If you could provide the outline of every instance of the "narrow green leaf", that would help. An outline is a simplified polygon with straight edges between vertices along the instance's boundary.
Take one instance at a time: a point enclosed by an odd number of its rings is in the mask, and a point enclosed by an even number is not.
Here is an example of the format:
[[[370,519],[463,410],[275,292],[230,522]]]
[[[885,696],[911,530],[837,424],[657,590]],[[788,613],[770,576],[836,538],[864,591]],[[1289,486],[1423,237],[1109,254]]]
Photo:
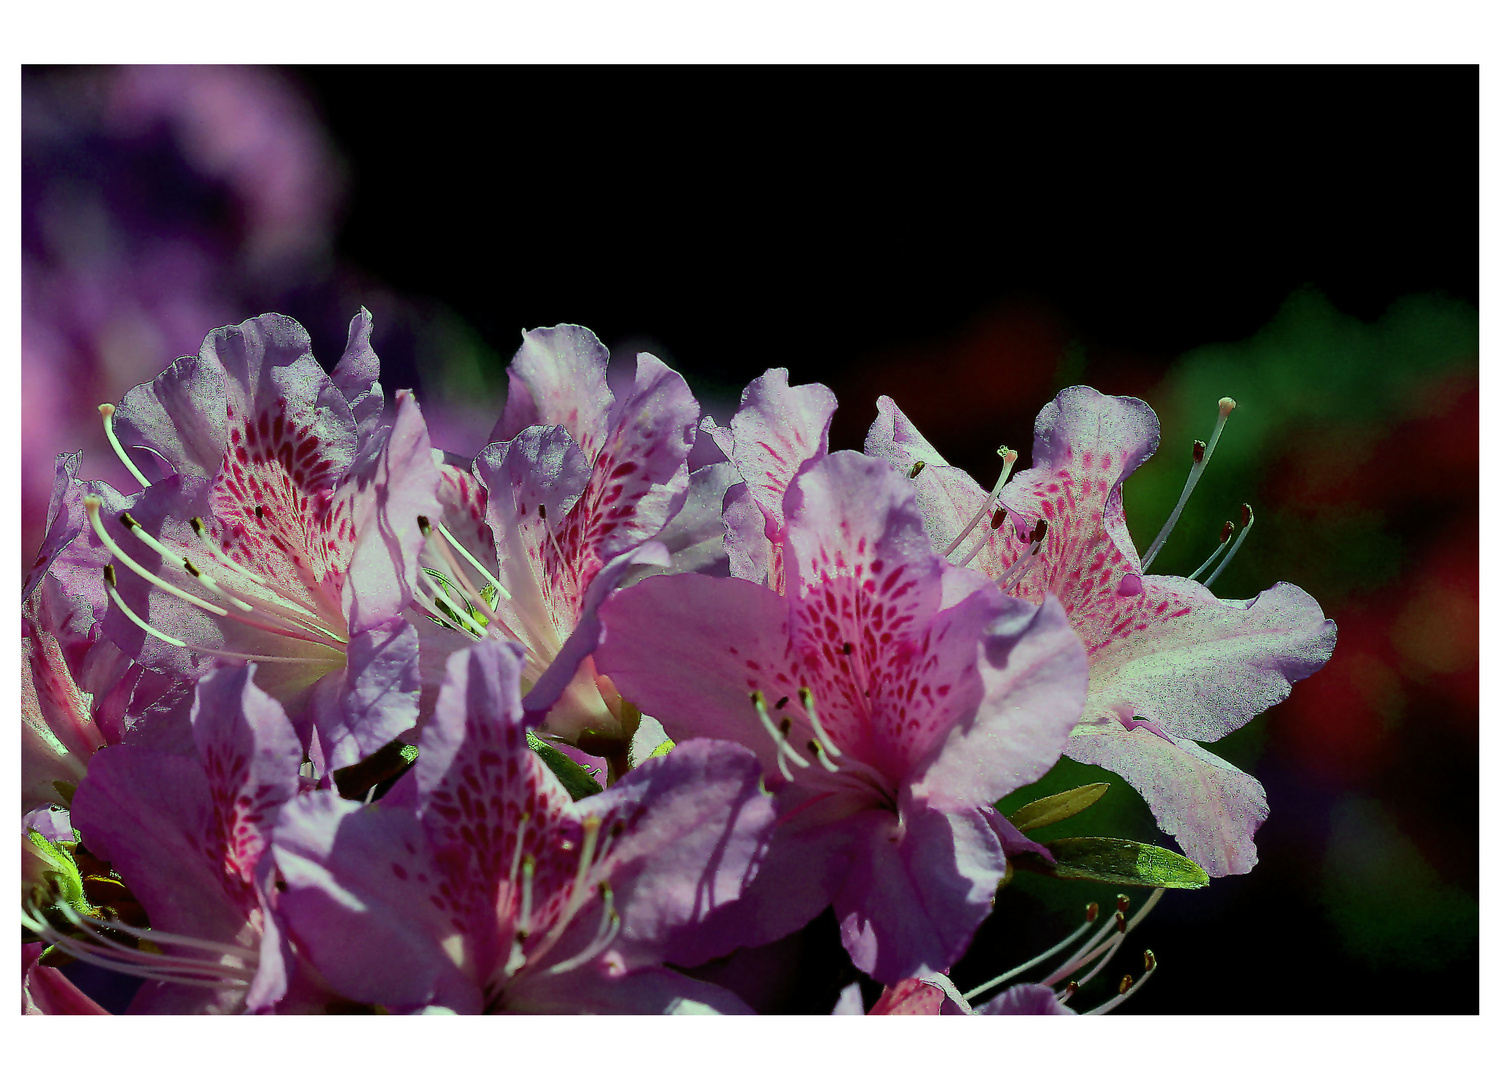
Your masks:
[[[1024,805],[1008,816],[1008,820],[1022,832],[1028,832],[1072,817],[1092,805],[1105,794],[1110,785],[1106,783],[1094,783],[1044,797]]]
[[[1200,888],[1210,883],[1207,873],[1187,857],[1160,847],[1117,838],[1071,837],[1058,840],[1046,845],[1057,861],[1053,864],[1031,853],[1014,856],[1017,867],[1059,878],[1090,880],[1112,884],[1156,888]]]
[[[604,789],[587,770],[567,755],[539,738],[531,732],[527,732],[528,745],[543,761],[559,780],[575,801],[600,792]]]

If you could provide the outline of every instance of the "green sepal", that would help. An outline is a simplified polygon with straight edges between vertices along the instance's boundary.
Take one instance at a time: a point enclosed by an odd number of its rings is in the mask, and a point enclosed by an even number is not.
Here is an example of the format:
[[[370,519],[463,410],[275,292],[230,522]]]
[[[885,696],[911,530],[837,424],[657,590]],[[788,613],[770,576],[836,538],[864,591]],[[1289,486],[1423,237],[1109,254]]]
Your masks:
[[[1062,821],[1083,811],[1100,799],[1110,787],[1109,783],[1094,783],[1047,796],[1026,804],[1006,817],[1019,831],[1028,832]]]
[[[71,907],[91,913],[93,909],[86,898],[82,875],[77,866],[72,853],[73,844],[52,842],[35,829],[29,829],[28,838],[42,867],[38,874],[58,901]]]
[[[1042,873],[1056,878],[1098,881],[1110,884],[1154,888],[1199,888],[1209,884],[1209,877],[1203,869],[1183,855],[1155,846],[1117,838],[1071,837],[1057,840],[1045,845],[1057,861],[1051,865],[1040,856],[1030,853],[1019,853],[1012,857],[1018,868]]]
[[[563,785],[572,798],[576,801],[601,792],[603,788],[586,769],[567,755],[528,731],[527,738],[529,746],[543,761]]]

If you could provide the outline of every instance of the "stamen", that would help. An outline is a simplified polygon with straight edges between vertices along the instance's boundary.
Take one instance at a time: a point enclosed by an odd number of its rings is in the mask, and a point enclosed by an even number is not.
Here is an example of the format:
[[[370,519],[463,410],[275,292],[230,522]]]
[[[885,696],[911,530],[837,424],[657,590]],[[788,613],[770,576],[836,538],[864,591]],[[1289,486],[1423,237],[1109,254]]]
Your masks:
[[[568,566],[568,562],[563,554],[561,546],[548,520],[545,504],[539,503],[537,507],[538,517],[542,522],[560,568]]]
[[[1031,534],[1030,543],[1023,553],[998,581],[998,585],[1003,591],[1019,583],[1030,569],[1046,535],[1048,526],[1045,519],[1039,518]]]
[[[844,756],[822,725],[816,709],[814,699],[811,689],[805,686],[798,689],[799,700],[817,739],[832,759],[837,759]],[[783,698],[777,707],[781,708],[787,699]]]
[[[1139,979],[1134,979],[1128,974],[1123,977],[1119,985],[1119,992],[1116,996],[1084,1015],[1101,1015],[1109,1012],[1140,990],[1156,969],[1156,960],[1149,949],[1145,954],[1145,971]]]
[[[525,835],[531,812],[522,812],[517,832],[510,871],[508,877],[508,882],[513,893],[516,886],[517,875],[521,860]]]
[[[598,888],[603,901],[600,925],[592,942],[578,955],[547,968],[543,974],[550,975],[562,974],[576,969],[596,959],[613,942],[621,927],[621,918],[613,903],[613,894],[608,882],[602,882]]]
[[[1206,588],[1211,586],[1233,559],[1250,531],[1254,523],[1254,514],[1249,504],[1242,504],[1242,529],[1234,544],[1224,559],[1204,583]]]
[[[141,484],[143,488],[151,486],[151,483],[127,455],[113,428],[113,416],[116,410],[115,405],[106,403],[98,406],[98,410],[102,418],[107,439],[121,461],[134,478]]]
[[[425,533],[453,575],[466,597],[485,617],[489,621],[496,621],[496,612],[484,598],[482,592],[476,589],[456,560],[446,541],[441,533],[434,539],[428,529]],[[419,522],[426,523],[427,519],[419,517]]]
[[[530,933],[531,925],[533,890],[533,883],[535,875],[535,858],[528,854],[521,858],[521,906],[517,922],[518,933],[525,935]]]
[[[751,701],[761,723],[773,740],[777,749],[777,763],[779,771],[788,782],[792,782],[794,778],[787,766],[786,759],[790,758],[798,767],[807,768],[810,763],[788,745],[786,736],[787,732],[776,726],[772,721],[766,707],[764,694],[758,690],[751,693]],[[790,721],[787,726],[790,731]]]
[[[1085,921],[1068,935],[1046,951],[1024,962],[964,994],[965,1000],[973,1000],[980,995],[1003,984],[1038,964],[1047,960],[1067,947],[1088,931],[1097,918],[1099,909],[1097,904],[1091,903],[1086,909]]]
[[[326,664],[332,662],[327,658],[253,654],[224,650],[198,645],[192,645],[158,630],[143,619],[127,605],[116,589],[116,577],[113,565],[105,565],[103,573],[107,593],[111,601],[130,621],[148,634],[161,640],[170,645],[201,654],[239,660],[274,663],[305,663]]]
[[[281,612],[264,607],[244,596],[223,586],[197,568],[188,557],[167,547],[146,531],[128,512],[123,512],[119,519],[122,525],[143,543],[167,559],[177,563],[202,586],[243,612],[258,614],[272,620],[278,628],[276,632],[300,637],[309,630],[322,633],[342,647],[347,641],[313,621],[310,626]],[[297,605],[297,613],[310,620],[317,620],[316,614]]]
[[[959,545],[985,518],[990,511],[990,505],[998,496],[1009,477],[1017,457],[1017,452],[1002,445],[997,452],[1002,458],[1003,466],[999,478],[992,490],[966,526],[941,553],[942,557],[948,558]]]
[[[195,516],[188,521],[195,533],[205,544],[214,559],[227,568],[235,570],[257,584],[270,588],[271,584],[266,578],[234,561],[214,543],[201,518]]]
[[[1227,521],[1222,528],[1218,545],[1206,560],[1195,570],[1187,576],[1187,580],[1196,580],[1215,560],[1229,545],[1231,537],[1235,530],[1233,523]]]
[[[1143,558],[1141,566],[1143,572],[1148,568],[1171,532],[1197,483],[1207,467],[1230,413],[1237,406],[1233,399],[1226,397],[1219,400],[1219,416],[1207,445],[1195,442],[1194,463],[1191,468],[1183,492],[1165,524]]]
[[[103,968],[139,977],[193,985],[220,986],[248,986],[259,956],[254,951],[234,946],[134,927],[84,915],[63,904],[51,909],[67,918],[85,937],[81,939],[59,932],[33,904],[22,908],[22,926],[68,955]],[[228,966],[219,960],[160,953],[148,953],[103,936],[96,928],[108,929],[152,943],[197,949],[230,960],[240,961],[240,966]]]
[[[454,537],[440,521],[436,527],[441,535],[453,548],[467,559],[484,577],[500,598],[509,602],[512,598],[510,593],[490,571]]]
[[[824,752],[819,743],[815,740],[809,740],[807,744],[808,750],[825,769],[832,773],[836,773],[840,771],[839,766],[833,763]]]
[[[420,588],[413,590],[414,599],[421,603],[430,616],[448,625],[459,624],[456,628],[461,632],[467,632],[477,639],[483,639],[488,632],[465,611],[460,609],[455,602],[425,568],[419,568],[417,579],[419,586],[425,581],[431,590],[431,594],[423,593]]]
[[[328,643],[305,633],[279,627],[219,606],[169,583],[146,569],[123,550],[104,529],[100,516],[101,500],[96,496],[86,496],[83,502],[91,525],[105,547],[114,557],[151,584],[218,617],[229,618],[269,632],[332,648]]]
[[[919,475],[925,466],[925,461],[921,460],[917,460],[911,467],[908,474],[908,479],[913,480]]]

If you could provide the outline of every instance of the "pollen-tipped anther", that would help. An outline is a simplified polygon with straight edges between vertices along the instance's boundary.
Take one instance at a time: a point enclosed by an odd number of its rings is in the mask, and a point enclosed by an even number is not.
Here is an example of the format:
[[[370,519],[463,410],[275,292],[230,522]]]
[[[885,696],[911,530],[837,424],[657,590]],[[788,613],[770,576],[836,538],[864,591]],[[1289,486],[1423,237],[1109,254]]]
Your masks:
[[[1099,917],[1100,908],[1098,903],[1091,901],[1086,905],[1086,921],[1092,923]]]
[[[1254,522],[1254,514],[1249,504],[1242,504],[1242,528],[1239,535],[1224,558],[1204,583],[1207,589],[1213,583],[1233,559],[1247,536]]]
[[[1156,967],[1156,959],[1152,950],[1148,949],[1143,952],[1143,963],[1144,971],[1150,972]]]
[[[919,460],[913,464],[909,470],[908,477],[909,480],[915,479],[921,472],[925,466],[925,461]]]

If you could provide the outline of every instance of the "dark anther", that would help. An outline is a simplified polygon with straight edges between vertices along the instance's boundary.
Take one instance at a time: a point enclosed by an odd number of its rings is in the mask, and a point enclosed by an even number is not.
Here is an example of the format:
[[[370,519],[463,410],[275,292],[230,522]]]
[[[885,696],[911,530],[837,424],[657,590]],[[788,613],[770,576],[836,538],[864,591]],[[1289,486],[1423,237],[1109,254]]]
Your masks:
[[[783,696],[776,702],[775,708],[780,710],[786,706],[789,701],[789,697]]]
[[[1096,902],[1090,902],[1086,908],[1086,921],[1091,923],[1096,920],[1099,914],[1099,904]]]
[[[1071,980],[1066,984],[1065,993],[1069,995],[1076,993],[1078,989],[1078,985],[1077,981]]]
[[[1193,444],[1193,460],[1195,464],[1202,463],[1206,448],[1205,443],[1196,439]]]
[[[539,504],[538,509],[538,517],[545,521],[547,517],[545,505]]]
[[[264,521],[265,509],[263,505],[255,505],[255,512],[258,522]]]
[[[911,467],[909,471],[909,480],[914,479],[918,476],[925,466],[925,462],[921,460],[917,460]]]
[[[779,727],[784,737],[790,734],[792,726],[791,718],[783,717],[780,721]]]
[[[1252,518],[1252,510],[1249,504],[1243,504],[1241,510],[1241,516],[1242,528],[1248,527]]]
[[[196,516],[190,519],[190,524],[196,534],[202,534],[205,527],[201,517]]]
[[[1133,978],[1129,973],[1123,976],[1119,985],[1119,993],[1123,995],[1129,991],[1133,983]]]
[[[853,650],[853,644],[849,642],[845,642],[842,646],[841,652],[847,656],[852,654]]]
[[[424,515],[419,515],[417,519],[419,530],[426,537],[431,531],[429,519]]]
[[[1123,935],[1127,932],[1127,923],[1126,918],[1123,912],[1118,910],[1115,915],[1116,930]]]
[[[1005,520],[1007,515],[1007,511],[1005,507],[998,506],[991,518],[990,522],[990,526],[993,531],[999,529]]]
[[[128,529],[133,529],[137,527],[137,523],[129,512],[123,512],[120,516],[119,520],[124,527]]]
[[[1124,894],[1117,894],[1117,911],[1124,912],[1128,910],[1131,902],[1129,897]]]
[[[807,744],[807,750],[815,756],[815,757],[821,754],[821,749],[816,740],[809,740]]]
[[[1233,522],[1227,521],[1222,528],[1219,542],[1224,543],[1229,539],[1234,530]]]
[[[108,564],[103,567],[103,576],[106,583],[112,587],[116,585],[116,577],[114,568],[112,564]]]
[[[1155,956],[1151,949],[1146,949],[1143,954],[1143,958],[1144,970],[1151,971],[1155,968],[1156,964]]]
[[[1047,534],[1048,525],[1046,519],[1039,519],[1031,535],[1031,541],[1035,543],[1041,541]]]
[[[184,559],[184,569],[196,578],[201,576],[200,572],[189,559]]]

